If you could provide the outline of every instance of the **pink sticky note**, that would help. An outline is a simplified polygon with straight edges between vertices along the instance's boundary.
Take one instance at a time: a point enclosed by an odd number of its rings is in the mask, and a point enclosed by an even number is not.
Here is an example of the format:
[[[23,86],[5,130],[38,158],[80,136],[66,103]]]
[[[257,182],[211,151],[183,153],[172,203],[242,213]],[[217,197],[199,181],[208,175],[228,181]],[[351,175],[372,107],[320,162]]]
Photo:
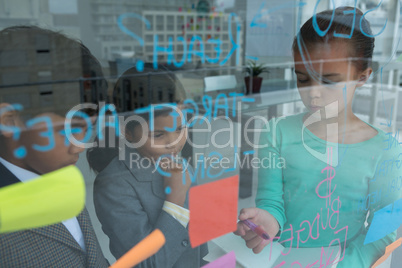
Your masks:
[[[228,253],[212,262],[202,267],[203,268],[235,268],[236,266],[236,260],[234,251],[232,251]]]
[[[238,175],[231,177],[191,188],[189,194],[189,208],[190,212],[189,231],[190,240],[192,247],[198,246],[210,240],[225,234],[236,230],[237,226],[237,210],[238,202],[239,180]]]
[[[181,12],[182,11],[182,7],[179,7],[178,11]]]

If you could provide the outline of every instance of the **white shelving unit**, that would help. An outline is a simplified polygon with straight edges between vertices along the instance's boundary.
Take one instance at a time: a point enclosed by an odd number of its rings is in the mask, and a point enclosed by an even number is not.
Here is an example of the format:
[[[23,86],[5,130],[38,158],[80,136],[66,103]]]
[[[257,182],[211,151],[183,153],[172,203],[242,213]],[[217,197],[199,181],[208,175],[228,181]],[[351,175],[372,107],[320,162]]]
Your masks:
[[[143,56],[146,61],[153,61],[154,53],[154,36],[158,35],[158,46],[168,47],[170,38],[173,42],[173,48],[174,56],[177,61],[181,61],[184,53],[183,42],[177,38],[183,37],[188,47],[194,35],[200,37],[204,46],[205,55],[213,59],[217,58],[216,45],[206,41],[209,39],[218,39],[221,41],[220,48],[219,62],[221,62],[228,54],[232,48],[232,44],[229,34],[229,28],[231,28],[232,39],[237,40],[236,22],[233,18],[229,23],[229,14],[223,13],[210,13],[202,14],[194,12],[156,11],[145,11],[141,14],[152,24],[149,30],[144,23],[142,27],[143,37],[145,43],[143,47]],[[165,53],[158,54],[158,62],[167,62],[169,56]],[[231,58],[224,66],[232,66],[236,65],[234,54]],[[199,57],[192,55],[191,62],[201,61]],[[193,49],[200,50],[200,45],[197,40]],[[243,30],[238,33],[240,36],[240,42],[242,42]],[[214,64],[208,63],[208,66],[218,66],[220,63]],[[242,65],[241,59],[239,59],[239,66]],[[187,46],[187,58],[189,50]],[[238,45],[243,48],[242,43]]]
[[[159,0],[153,1],[137,0],[133,1],[129,0],[90,0],[90,7],[91,11],[92,27],[97,38],[101,44],[102,58],[105,59],[110,59],[113,52],[122,51],[135,51],[137,55],[142,56],[142,49],[138,41],[135,40],[130,36],[122,32],[117,25],[117,19],[121,14],[130,13],[134,13],[141,15],[145,10],[160,11],[177,11],[178,7],[189,7],[189,1],[185,0]],[[143,37],[141,22],[138,20],[131,20],[129,19],[125,21],[125,25],[130,31],[135,32],[138,36]]]
[[[219,58],[219,63],[226,57],[232,48],[232,44],[229,34],[229,27],[231,27],[232,33],[232,38],[236,41],[236,23],[234,19],[229,23],[229,14],[219,12],[207,13],[198,13],[195,9],[189,8],[192,4],[188,1],[182,0],[134,1],[122,0],[118,1],[108,0],[90,0],[92,25],[95,35],[101,45],[102,58],[108,60],[112,59],[112,53],[120,51],[135,51],[135,57],[148,62],[153,62],[154,46],[154,36],[158,35],[158,46],[168,47],[170,37],[173,41],[174,58],[179,62],[183,58],[184,49],[182,41],[178,40],[178,37],[183,37],[186,42],[188,52],[190,40],[196,35],[200,37],[204,45],[205,55],[211,58],[217,58],[216,44],[206,42],[209,39],[219,39],[221,48]],[[144,47],[131,36],[122,32],[117,23],[117,20],[120,15],[126,13],[134,13],[142,16],[150,22],[150,29],[146,28],[146,24],[135,18],[128,18],[124,19],[124,25],[127,29],[140,37],[144,42]],[[166,63],[168,58],[167,53],[159,53],[158,63]],[[224,66],[231,66],[235,65],[235,55],[230,58]],[[192,56],[190,61],[187,57],[186,62],[196,63],[201,59],[196,56]],[[243,42],[243,24],[240,35],[240,42]],[[194,50],[199,50],[199,42],[195,42]],[[218,67],[220,64],[212,64],[208,63],[208,66]],[[241,56],[237,65],[243,65]],[[238,44],[242,48],[243,44]]]

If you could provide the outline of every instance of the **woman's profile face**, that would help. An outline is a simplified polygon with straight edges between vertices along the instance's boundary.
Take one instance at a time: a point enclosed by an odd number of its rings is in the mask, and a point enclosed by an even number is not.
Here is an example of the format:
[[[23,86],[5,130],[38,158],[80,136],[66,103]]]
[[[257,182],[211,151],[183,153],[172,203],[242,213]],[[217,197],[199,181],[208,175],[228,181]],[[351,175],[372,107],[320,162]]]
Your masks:
[[[137,149],[141,156],[156,160],[163,155],[168,155],[177,156],[181,151],[187,140],[187,129],[185,124],[183,124],[181,116],[172,116],[170,113],[165,115],[160,115],[155,117],[153,130],[151,131],[149,124],[147,125],[148,131],[143,131],[142,126],[136,126],[132,132],[132,140],[136,142],[140,141],[143,135],[147,135],[145,138],[145,143]]]
[[[295,73],[297,77],[297,86],[302,100],[304,104],[311,113],[318,111],[325,112],[325,118],[335,117],[346,108],[351,108],[352,100],[356,87],[365,84],[359,80],[364,76],[367,71],[363,72],[358,70],[350,57],[350,48],[348,43],[340,41],[331,41],[328,43],[318,43],[314,45],[308,46],[308,53],[304,52],[304,59],[299,51],[294,53],[295,69]]]

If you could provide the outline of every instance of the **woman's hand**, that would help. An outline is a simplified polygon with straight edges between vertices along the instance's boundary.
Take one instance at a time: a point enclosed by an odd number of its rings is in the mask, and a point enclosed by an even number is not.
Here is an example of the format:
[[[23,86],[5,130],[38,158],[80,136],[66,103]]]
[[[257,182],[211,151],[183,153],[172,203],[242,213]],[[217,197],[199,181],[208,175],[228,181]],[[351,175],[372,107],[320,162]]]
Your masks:
[[[267,232],[270,237],[270,240],[265,240],[259,236],[247,227],[244,223],[240,222],[237,223],[237,230],[233,233],[240,236],[245,240],[247,247],[253,249],[253,252],[257,254],[261,252],[265,246],[269,244],[273,239],[279,230],[279,225],[277,221],[270,213],[265,210],[257,208],[243,208],[240,212],[239,217],[238,217],[240,221],[248,219],[257,225],[259,225],[263,230]]]
[[[183,207],[185,202],[187,192],[191,185],[191,179],[189,174],[187,170],[183,170],[183,165],[175,162],[171,159],[165,158],[160,163],[162,169],[166,172],[170,173],[171,177],[163,176],[165,189],[167,187],[169,187],[171,192],[166,194],[166,200],[175,204]],[[183,176],[185,176],[185,179],[183,183]],[[185,172],[185,174],[182,173]]]

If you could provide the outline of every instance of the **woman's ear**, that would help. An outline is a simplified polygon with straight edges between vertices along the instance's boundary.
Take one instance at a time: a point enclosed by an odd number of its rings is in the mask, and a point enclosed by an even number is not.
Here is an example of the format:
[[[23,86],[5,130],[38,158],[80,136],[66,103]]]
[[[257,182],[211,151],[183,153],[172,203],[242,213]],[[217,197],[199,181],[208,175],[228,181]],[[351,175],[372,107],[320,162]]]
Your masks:
[[[361,73],[359,78],[358,79],[357,87],[361,87],[362,86],[366,83],[370,76],[373,71],[374,70],[370,67],[368,68],[362,72]]]
[[[14,134],[13,127],[17,127],[19,128],[23,127],[23,125],[20,117],[17,111],[10,104],[6,103],[0,103],[0,132],[3,136],[8,138],[12,138]]]

